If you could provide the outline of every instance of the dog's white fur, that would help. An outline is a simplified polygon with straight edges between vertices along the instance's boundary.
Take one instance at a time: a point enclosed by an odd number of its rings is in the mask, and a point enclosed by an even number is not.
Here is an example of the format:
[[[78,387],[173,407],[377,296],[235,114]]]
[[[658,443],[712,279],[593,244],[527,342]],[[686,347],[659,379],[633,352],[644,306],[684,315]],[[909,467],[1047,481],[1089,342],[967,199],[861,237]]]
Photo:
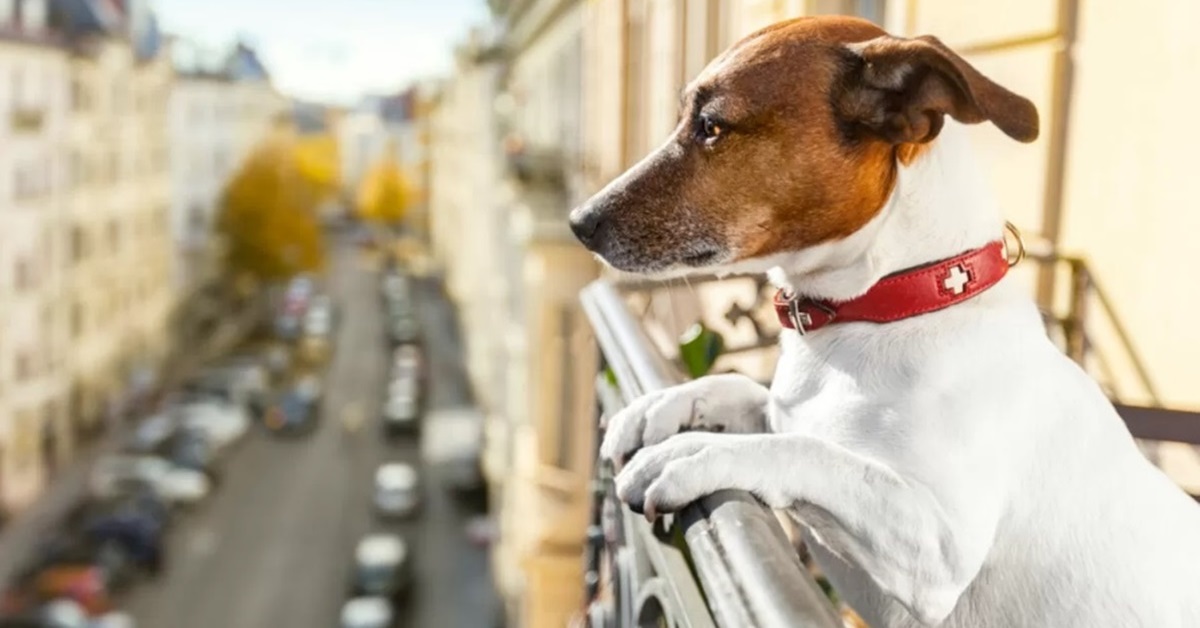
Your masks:
[[[1048,340],[1038,311],[1010,277],[964,304],[891,324],[853,323],[829,326],[806,337],[784,330],[782,355],[770,391],[740,374],[708,377],[639,399],[610,421],[601,455],[616,460],[641,447],[616,478],[620,497],[644,504],[648,514],[675,509],[721,488],[751,490],[773,508],[785,509],[800,523],[815,558],[841,595],[875,628],[914,626],[1025,628],[1200,627],[1200,508],[1144,457],[1099,387]],[[740,269],[773,266],[771,278],[808,296],[845,299],[862,293],[885,274],[953,255],[1001,237],[1003,221],[973,160],[961,127],[950,120],[927,154],[902,171],[886,208],[862,230],[841,241],[742,265]],[[685,428],[719,428],[726,433],[678,432]]]

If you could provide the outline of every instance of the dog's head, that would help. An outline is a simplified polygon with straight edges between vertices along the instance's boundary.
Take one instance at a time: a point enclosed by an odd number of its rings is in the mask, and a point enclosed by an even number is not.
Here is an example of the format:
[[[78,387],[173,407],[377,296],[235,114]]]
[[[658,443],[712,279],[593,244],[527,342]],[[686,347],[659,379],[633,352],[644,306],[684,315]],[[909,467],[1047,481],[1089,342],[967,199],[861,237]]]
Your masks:
[[[1038,115],[1032,103],[989,80],[935,38],[895,39],[866,20],[827,17],[790,20],[750,35],[716,59],[684,90],[678,125],[666,143],[570,214],[571,227],[580,240],[611,265],[625,271],[655,273],[726,266],[732,263],[805,248],[847,236],[868,223],[883,207],[895,182],[898,164],[910,162],[939,134],[946,115],[965,123],[991,122],[1013,139],[1030,142],[1038,135]]]

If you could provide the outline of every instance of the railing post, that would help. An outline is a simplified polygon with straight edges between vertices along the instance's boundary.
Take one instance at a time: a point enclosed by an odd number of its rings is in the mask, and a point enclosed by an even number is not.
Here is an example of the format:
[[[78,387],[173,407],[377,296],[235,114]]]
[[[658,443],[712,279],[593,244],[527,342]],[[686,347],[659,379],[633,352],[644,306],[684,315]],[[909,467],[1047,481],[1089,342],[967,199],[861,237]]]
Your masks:
[[[1073,259],[1069,261],[1071,273],[1071,293],[1065,328],[1066,344],[1066,350],[1068,357],[1082,365],[1086,358],[1087,349],[1086,328],[1086,321],[1087,303],[1091,288],[1090,276],[1086,266],[1080,259]]]
[[[603,421],[603,407],[599,390],[595,396],[595,427],[596,437],[593,455],[592,480],[590,484],[592,502],[589,524],[587,528],[587,553],[585,559],[585,603],[589,605],[596,601],[601,581],[602,557],[605,540],[603,524],[603,504],[607,490],[602,472],[599,446],[604,436]],[[597,389],[607,366],[602,351],[598,351],[599,358],[598,365]]]

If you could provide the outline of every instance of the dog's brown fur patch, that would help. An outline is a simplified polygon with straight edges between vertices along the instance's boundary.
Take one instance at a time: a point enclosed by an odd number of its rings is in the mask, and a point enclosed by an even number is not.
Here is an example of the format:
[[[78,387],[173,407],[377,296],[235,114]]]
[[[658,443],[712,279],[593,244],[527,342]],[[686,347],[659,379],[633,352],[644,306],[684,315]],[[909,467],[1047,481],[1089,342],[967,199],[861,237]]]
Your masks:
[[[1018,140],[1036,136],[1037,118],[1032,104],[989,81],[933,38],[908,40],[890,37],[876,25],[855,17],[799,18],[773,25],[747,36],[712,62],[686,89],[679,124],[669,142],[577,213],[593,215],[595,228],[586,243],[616,266],[631,270],[652,270],[678,264],[702,266],[714,258],[727,262],[797,250],[850,235],[870,221],[884,205],[895,184],[899,165],[914,163],[940,131],[944,114],[974,123],[988,118]]]

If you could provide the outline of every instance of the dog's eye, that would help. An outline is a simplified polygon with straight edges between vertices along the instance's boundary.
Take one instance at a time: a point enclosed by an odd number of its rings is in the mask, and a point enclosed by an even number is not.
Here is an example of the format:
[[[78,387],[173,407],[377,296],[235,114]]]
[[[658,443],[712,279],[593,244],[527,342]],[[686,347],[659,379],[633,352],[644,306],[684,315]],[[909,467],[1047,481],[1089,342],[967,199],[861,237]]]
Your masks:
[[[725,132],[725,126],[717,120],[707,116],[701,116],[699,127],[701,138],[706,143],[710,144],[720,138]]]

